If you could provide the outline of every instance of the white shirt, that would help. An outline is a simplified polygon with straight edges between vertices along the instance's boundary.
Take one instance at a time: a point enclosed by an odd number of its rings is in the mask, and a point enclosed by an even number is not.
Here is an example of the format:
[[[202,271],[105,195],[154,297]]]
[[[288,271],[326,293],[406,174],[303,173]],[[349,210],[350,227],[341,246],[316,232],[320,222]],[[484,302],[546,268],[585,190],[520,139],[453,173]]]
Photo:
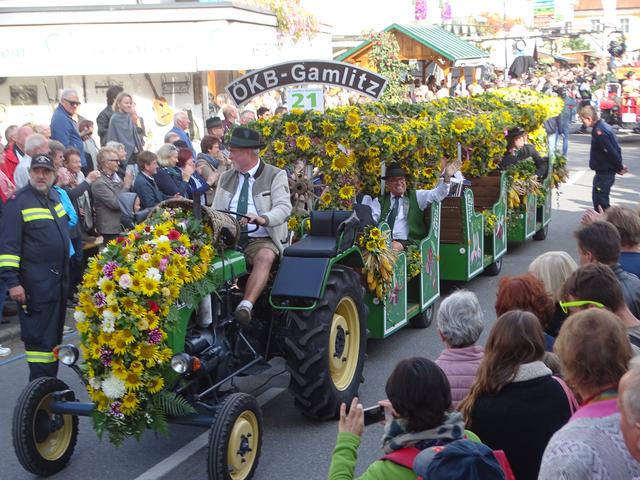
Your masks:
[[[29,183],[29,170],[31,162],[31,157],[25,154],[20,160],[14,172],[14,182],[17,190],[25,186]]]
[[[254,176],[258,169],[260,164],[259,160],[258,163],[246,173],[250,173],[248,191],[248,198],[247,213],[252,213],[258,215],[262,213],[257,211],[255,206],[252,193],[255,180]],[[238,178],[238,185],[235,193],[231,200],[229,207],[229,211],[236,212],[240,195],[245,179],[244,175],[240,172],[237,172]],[[262,226],[261,226],[255,231],[250,231],[248,234],[249,237],[269,237],[267,230]],[[253,224],[250,224],[248,229],[250,230],[254,228]]]
[[[392,238],[398,240],[407,240],[409,231],[406,213],[408,212],[409,200],[406,194],[400,199],[393,230]],[[418,204],[422,211],[431,203],[443,200],[448,195],[450,184],[441,181],[436,188],[429,190],[415,190]],[[372,215],[375,222],[380,222],[381,206],[378,198],[372,199],[370,195],[365,195],[362,200],[361,204],[370,206],[372,211]]]

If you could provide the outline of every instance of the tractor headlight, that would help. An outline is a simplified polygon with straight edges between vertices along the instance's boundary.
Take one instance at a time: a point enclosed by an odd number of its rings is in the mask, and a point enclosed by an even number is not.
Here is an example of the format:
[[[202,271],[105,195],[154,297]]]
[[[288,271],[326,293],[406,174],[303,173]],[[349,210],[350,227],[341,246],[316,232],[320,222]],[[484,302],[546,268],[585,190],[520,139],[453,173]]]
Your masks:
[[[65,344],[67,345],[58,346],[54,351],[54,353],[57,357],[59,361],[68,366],[72,366],[76,363],[79,357],[79,350],[75,345],[71,344]]]
[[[173,356],[171,360],[171,367],[176,373],[181,374],[189,373],[191,371],[192,361],[192,357],[186,353],[180,353]]]

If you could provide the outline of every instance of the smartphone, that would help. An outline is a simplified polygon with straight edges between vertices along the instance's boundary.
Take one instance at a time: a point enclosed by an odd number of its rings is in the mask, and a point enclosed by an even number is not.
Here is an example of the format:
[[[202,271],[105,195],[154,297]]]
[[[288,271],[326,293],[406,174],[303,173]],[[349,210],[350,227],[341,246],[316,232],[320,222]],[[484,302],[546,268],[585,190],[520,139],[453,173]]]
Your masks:
[[[375,423],[379,423],[385,420],[385,412],[383,407],[379,405],[368,407],[364,409],[364,422],[365,426],[367,426]]]

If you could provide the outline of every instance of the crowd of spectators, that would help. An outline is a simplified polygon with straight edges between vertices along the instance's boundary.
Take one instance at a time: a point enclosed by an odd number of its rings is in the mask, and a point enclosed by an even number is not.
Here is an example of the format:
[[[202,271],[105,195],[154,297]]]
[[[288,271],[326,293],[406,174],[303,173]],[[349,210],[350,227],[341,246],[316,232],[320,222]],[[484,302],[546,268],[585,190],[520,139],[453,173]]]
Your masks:
[[[640,478],[640,361],[632,358],[640,354],[640,321],[632,311],[640,300],[639,278],[632,272],[639,258],[640,210],[613,206],[605,212],[587,211],[575,235],[579,264],[565,251],[549,251],[532,260],[526,274],[502,277],[497,288],[495,306],[497,320],[493,323],[484,347],[477,343],[485,327],[484,315],[475,293],[465,290],[455,291],[441,301],[436,324],[444,349],[434,362],[422,357],[402,360],[391,373],[385,390],[387,398],[378,402],[385,411],[382,455],[358,478],[445,479],[587,479]],[[354,478],[358,447],[364,431],[363,407],[356,397],[348,410],[344,404],[340,412],[339,432],[329,472],[329,479]],[[430,418],[429,422],[419,423],[416,418]],[[627,254],[622,262],[622,244]]]

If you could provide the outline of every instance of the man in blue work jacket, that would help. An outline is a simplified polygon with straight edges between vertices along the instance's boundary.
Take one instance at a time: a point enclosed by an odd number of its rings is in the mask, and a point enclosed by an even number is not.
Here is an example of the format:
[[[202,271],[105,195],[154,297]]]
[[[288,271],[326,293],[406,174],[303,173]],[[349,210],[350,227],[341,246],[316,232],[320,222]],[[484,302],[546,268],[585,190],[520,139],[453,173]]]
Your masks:
[[[66,310],[70,237],[66,212],[53,185],[55,177],[55,169],[52,158],[39,154],[32,159],[29,174],[29,183],[15,193],[14,197],[5,204],[0,228],[0,278],[9,286],[9,296],[21,306],[20,312],[21,334],[30,371],[29,381],[41,377],[56,377],[59,364],[53,355],[53,348],[61,342]]]
[[[609,194],[615,180],[615,174],[624,175],[628,170],[622,160],[621,149],[610,126],[598,118],[598,114],[593,106],[587,105],[580,109],[579,114],[584,126],[592,128],[592,135],[589,164],[590,169],[595,170],[592,189],[592,196],[593,206],[596,211],[605,210],[610,207]]]

